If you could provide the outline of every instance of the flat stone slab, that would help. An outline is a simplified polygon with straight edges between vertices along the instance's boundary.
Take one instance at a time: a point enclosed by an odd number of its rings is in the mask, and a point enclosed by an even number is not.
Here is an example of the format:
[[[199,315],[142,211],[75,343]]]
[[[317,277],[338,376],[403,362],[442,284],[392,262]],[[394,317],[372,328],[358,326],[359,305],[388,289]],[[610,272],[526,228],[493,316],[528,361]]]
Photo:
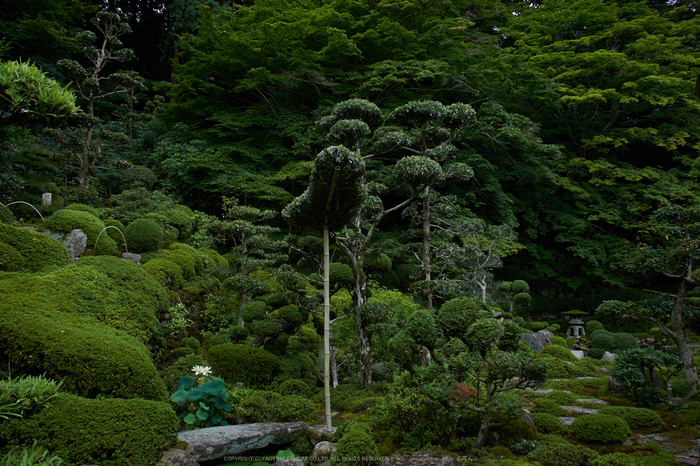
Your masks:
[[[297,434],[308,429],[308,424],[301,422],[294,422],[290,423],[260,423],[206,428],[180,432],[177,439],[188,444],[186,450],[199,462],[212,460],[260,449],[273,445],[292,443],[295,439]]]
[[[698,458],[681,455],[677,455],[679,456],[675,456],[676,461],[681,464],[683,465],[694,466],[698,466],[700,462]]]
[[[550,394],[555,391],[561,391],[567,393],[572,393],[571,391],[565,390],[544,389],[543,389],[539,390],[534,390],[534,393],[538,395],[545,396],[549,395]]]
[[[572,355],[573,355],[578,359],[583,359],[585,356],[584,352],[581,350],[571,350]]]
[[[585,402],[590,403],[602,405],[609,405],[609,403],[603,400],[602,400],[595,398],[585,399],[587,398],[582,398],[580,399],[576,399],[577,402],[581,402],[581,403]]]
[[[576,419],[575,417],[559,417],[559,418],[565,426],[571,426]]]
[[[575,416],[578,416],[588,414],[594,414],[599,412],[599,410],[594,408],[584,408],[576,406],[561,406],[561,408],[567,411],[571,414]]]

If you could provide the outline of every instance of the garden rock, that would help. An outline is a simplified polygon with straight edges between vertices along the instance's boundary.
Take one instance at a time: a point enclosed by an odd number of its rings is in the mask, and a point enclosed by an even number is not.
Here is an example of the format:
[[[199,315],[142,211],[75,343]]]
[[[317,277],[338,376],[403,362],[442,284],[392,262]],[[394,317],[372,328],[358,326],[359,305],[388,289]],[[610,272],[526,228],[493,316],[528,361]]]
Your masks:
[[[334,435],[337,430],[337,427],[331,427],[330,433],[327,429],[326,424],[321,424],[310,427],[310,434],[312,442],[315,444],[325,439],[330,439]]]
[[[614,363],[616,356],[616,354],[605,351],[604,355],[601,358],[602,361],[613,361]]]
[[[531,425],[534,431],[537,432],[535,421],[531,414],[528,410],[524,409],[523,411],[523,415],[521,417],[521,421],[525,422]]]
[[[575,417],[559,417],[559,418],[565,426],[571,426],[576,419]]]
[[[381,466],[455,466],[456,464],[455,460],[450,456],[443,453],[427,450],[429,451],[420,451],[413,453],[410,455],[397,455],[386,458],[382,461]]]
[[[186,450],[199,462],[217,459],[231,455],[237,455],[246,452],[265,448],[270,445],[279,445],[292,443],[300,433],[308,429],[308,424],[301,422],[293,422],[289,423],[262,423],[205,428],[191,431],[183,431],[178,434],[178,440],[188,443]]]
[[[73,262],[78,258],[82,256],[87,246],[88,237],[79,229],[73,229],[70,234],[65,236],[62,242],[66,248]]]
[[[578,359],[583,359],[585,356],[584,351],[580,350],[571,350],[572,355],[573,355]]]
[[[320,441],[315,447],[310,457],[313,462],[320,462],[324,461],[329,460],[332,455],[336,450],[336,444],[326,441]]]
[[[608,380],[608,391],[612,393],[617,393],[624,392],[629,390],[629,385],[622,383],[618,382],[612,375],[609,375]]]
[[[608,405],[609,403],[603,400],[602,400],[595,398],[585,399],[587,398],[580,398],[582,399],[577,399],[576,401],[581,403],[585,402],[590,403],[604,405]]]
[[[132,253],[128,253],[124,252],[126,253],[122,253],[122,258],[123,258],[132,262],[136,264],[137,265],[141,265],[141,255],[139,254]]]
[[[156,466],[199,466],[198,460],[195,460],[193,456],[185,451],[180,449],[173,448],[168,450],[164,451],[160,461]]]
[[[676,455],[675,458],[677,462],[683,465],[693,466],[697,466],[700,464],[700,460],[697,458],[688,456],[680,455]]]
[[[522,335],[521,339],[527,342],[533,350],[533,351],[537,352],[541,351],[544,347],[552,344],[551,338],[554,334],[550,331],[546,330],[541,330],[534,333],[527,333]]]
[[[586,414],[595,414],[599,412],[599,410],[594,408],[584,408],[576,406],[561,406],[561,408],[567,411],[571,414],[575,416],[578,416]]]

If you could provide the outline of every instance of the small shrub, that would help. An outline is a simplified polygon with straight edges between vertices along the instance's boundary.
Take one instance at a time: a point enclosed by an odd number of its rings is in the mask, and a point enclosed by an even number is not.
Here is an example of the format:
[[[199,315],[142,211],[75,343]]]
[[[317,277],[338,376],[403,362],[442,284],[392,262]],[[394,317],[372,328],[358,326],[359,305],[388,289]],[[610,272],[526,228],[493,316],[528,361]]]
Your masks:
[[[60,267],[70,263],[70,257],[65,247],[58,241],[44,234],[13,226],[4,224],[0,224],[0,243],[4,243],[12,247],[20,254],[24,261],[23,269],[30,272],[37,272],[49,269],[55,267]]]
[[[0,223],[13,223],[15,220],[14,214],[12,212],[9,208],[3,205],[0,205]]]
[[[592,333],[591,340],[590,348],[600,348],[610,352],[614,352],[615,348],[615,334],[612,333],[605,330],[598,330]]]
[[[147,273],[168,289],[173,291],[181,289],[185,283],[181,268],[173,262],[164,258],[158,258],[150,260],[141,267],[143,271]]]
[[[631,429],[635,429],[645,427],[654,427],[660,425],[662,421],[661,417],[657,413],[650,409],[646,408],[619,406],[606,406],[600,409],[599,413],[602,414],[617,416],[625,420]]]
[[[591,466],[639,466],[640,464],[637,457],[632,456],[625,453],[618,452],[600,456],[591,462]]]
[[[573,355],[569,349],[562,346],[554,345],[547,345],[541,350],[539,354],[544,354],[553,356],[561,360],[573,362],[578,359]]]
[[[248,384],[249,386],[269,384],[275,376],[279,366],[276,356],[264,349],[242,344],[221,344],[210,347],[207,351],[207,356],[215,372],[230,383],[241,382]]]
[[[331,457],[331,466],[352,466],[357,465],[368,466],[378,464],[378,454],[376,442],[372,436],[370,427],[366,424],[360,423],[353,421],[349,421],[345,424],[351,424],[346,427],[345,431],[340,439],[337,443],[336,450]]]
[[[283,395],[288,395],[309,396],[311,390],[309,386],[305,383],[300,380],[296,379],[288,379],[281,383],[278,389],[279,393]]]
[[[275,392],[258,390],[250,392],[241,399],[237,406],[236,413],[239,419],[239,423],[274,422],[290,422],[299,421],[310,422],[315,421],[316,415],[316,409],[313,403],[308,399],[295,395],[281,395]]]
[[[483,318],[492,318],[493,314],[489,309],[487,305],[477,298],[455,298],[444,303],[441,307],[438,314],[438,322],[444,329],[445,336],[449,338],[459,336],[477,320]]]
[[[97,217],[85,211],[63,209],[56,212],[43,222],[43,227],[53,232],[69,234],[74,229],[80,229],[88,238],[87,246],[95,248],[95,255],[118,255],[117,243],[110,237],[106,233],[101,236],[99,244],[95,244],[98,237],[106,225]]]
[[[219,331],[215,333],[210,331],[208,331],[203,333],[203,348],[207,349],[214,346],[231,343],[230,342],[227,331]]]
[[[270,309],[268,305],[261,301],[250,301],[244,305],[240,312],[242,319],[247,323],[252,322],[256,320],[261,320],[266,318],[266,315],[269,310]]]
[[[635,337],[628,333],[614,333],[615,345],[615,349],[618,353],[623,351],[629,349],[639,348],[639,343]]]
[[[163,379],[169,392],[174,391],[178,385],[178,381],[181,377],[194,374],[191,369],[196,366],[207,366],[207,363],[202,356],[193,353],[177,358],[177,361],[164,370]]]
[[[555,345],[563,347],[568,347],[566,339],[555,335],[556,336],[551,336],[550,339],[553,345]]]
[[[201,256],[197,250],[188,245],[180,243],[173,243],[168,250],[161,252],[160,257],[171,261],[177,264],[182,269],[183,277],[187,280],[192,279],[201,274],[203,270],[203,261]]]
[[[194,350],[198,349],[201,345],[198,339],[194,337],[188,337],[181,340],[179,346],[182,347],[188,347],[193,349]]]
[[[549,394],[544,398],[551,400],[560,405],[574,405],[576,402],[576,397],[572,393],[568,393],[564,391],[557,390]]]
[[[126,227],[124,232],[128,247],[135,252],[146,251],[154,251],[163,240],[163,229],[154,221],[149,219],[141,218],[133,221]]]
[[[195,354],[195,350],[189,347],[185,346],[183,347],[176,348],[171,352],[170,357],[176,359],[192,354]]]
[[[538,432],[558,434],[563,433],[566,429],[566,427],[561,420],[557,416],[547,413],[540,413],[536,412],[532,414]]]
[[[18,428],[9,434],[13,443],[30,443],[35,439],[41,442],[50,439],[51,448],[56,455],[74,464],[99,464],[103,466],[121,466],[128,464],[135,466],[150,466],[158,461],[162,447],[170,442],[170,436],[178,431],[178,419],[168,403],[149,401],[141,399],[117,399],[113,398],[89,399],[70,394],[60,393],[47,409],[26,422],[27,428]]]
[[[5,243],[0,243],[0,271],[10,272],[22,270],[24,264],[24,260],[21,254],[13,247]]]
[[[113,228],[109,228],[102,234],[106,234],[115,241],[117,245],[122,245],[125,240],[123,236],[125,229],[124,225],[116,219],[108,218],[103,221],[105,227],[115,227]],[[127,242],[127,249],[129,248],[129,244]],[[116,227],[119,231],[115,230]]]
[[[631,432],[629,425],[621,418],[617,416],[602,414],[587,414],[579,417],[575,420],[571,427],[577,439],[588,442],[616,443],[620,443],[626,440]]]
[[[543,413],[552,415],[558,417],[565,416],[568,414],[556,401],[545,398],[535,400],[535,405],[533,409],[533,413]]]
[[[98,218],[100,218],[101,215],[98,209],[88,205],[79,203],[74,203],[65,207],[65,209],[70,210],[86,212]]]
[[[606,352],[606,350],[602,348],[590,348],[587,354],[588,357],[593,358],[597,360],[599,360],[603,357]]]
[[[539,462],[544,466],[588,466],[598,455],[595,451],[580,445],[574,445],[567,443],[539,443],[535,450],[527,455],[527,460]]]
[[[590,336],[594,332],[597,330],[604,330],[604,326],[600,321],[594,320],[589,320],[585,325],[586,334]]]

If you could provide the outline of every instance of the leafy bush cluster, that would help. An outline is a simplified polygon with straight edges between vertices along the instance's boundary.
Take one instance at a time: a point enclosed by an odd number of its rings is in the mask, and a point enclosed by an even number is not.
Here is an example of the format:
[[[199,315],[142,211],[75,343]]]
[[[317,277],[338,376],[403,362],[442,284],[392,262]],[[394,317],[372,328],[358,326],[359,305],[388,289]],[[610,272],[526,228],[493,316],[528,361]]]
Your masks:
[[[571,427],[574,434],[580,440],[588,442],[617,443],[621,443],[626,440],[631,433],[631,429],[625,420],[618,416],[607,414],[587,414],[579,417],[575,420]]]
[[[11,246],[14,250],[20,254],[22,263],[16,263],[10,267],[14,269],[30,272],[37,272],[66,265],[70,262],[70,257],[65,247],[58,241],[46,235],[22,228],[4,224],[0,224],[0,242]]]

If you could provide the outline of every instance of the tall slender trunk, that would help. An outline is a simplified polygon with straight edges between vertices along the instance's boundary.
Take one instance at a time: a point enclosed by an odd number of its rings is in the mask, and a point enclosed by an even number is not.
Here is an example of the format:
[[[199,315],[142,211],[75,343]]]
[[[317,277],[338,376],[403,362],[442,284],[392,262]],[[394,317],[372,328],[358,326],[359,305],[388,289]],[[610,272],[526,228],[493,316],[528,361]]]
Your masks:
[[[671,321],[669,327],[659,324],[659,329],[661,333],[672,339],[676,344],[683,366],[684,378],[690,385],[691,391],[696,391],[698,387],[698,373],[693,358],[694,352],[690,345],[689,337],[683,328],[682,317],[687,295],[689,278],[692,275],[690,270],[687,277],[683,278],[679,286],[671,316]]]
[[[328,225],[326,224],[323,231],[324,249],[324,261],[323,265],[324,281],[324,381],[326,430],[330,432],[332,428],[331,419],[330,371],[330,282],[329,278],[330,274],[329,234]]]
[[[423,290],[423,304],[428,309],[433,309],[433,295],[430,284],[431,278],[431,256],[430,252],[431,222],[430,202],[429,198],[430,192],[430,187],[426,187],[424,190],[422,220],[423,239],[422,252],[422,265],[423,275],[425,282],[425,286]]]

